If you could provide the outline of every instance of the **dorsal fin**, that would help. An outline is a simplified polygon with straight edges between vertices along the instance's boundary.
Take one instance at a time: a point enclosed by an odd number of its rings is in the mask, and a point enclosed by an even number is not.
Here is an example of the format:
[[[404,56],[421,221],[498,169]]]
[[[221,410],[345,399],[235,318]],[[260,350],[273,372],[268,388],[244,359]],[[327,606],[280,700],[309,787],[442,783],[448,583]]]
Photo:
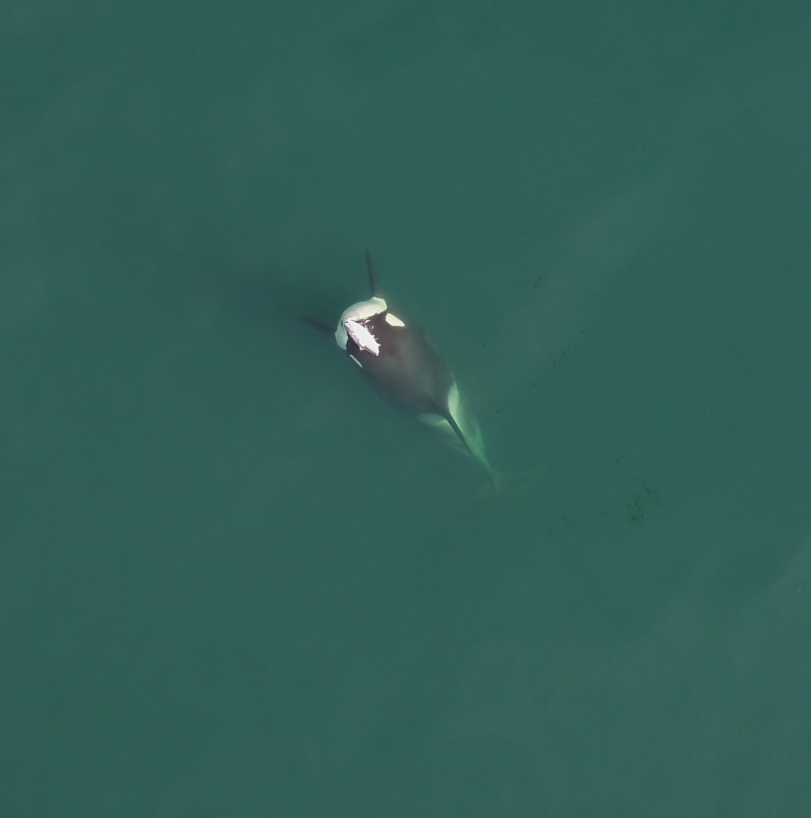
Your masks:
[[[450,411],[446,410],[444,416],[448,423],[459,439],[463,447],[470,456],[475,458],[475,455],[471,449],[470,445]]]
[[[502,476],[494,472],[483,452],[477,453],[473,451],[467,439],[456,421],[450,411],[446,411],[445,418],[468,454],[481,464],[487,471],[496,494],[500,494],[503,481]]]
[[[371,255],[367,250],[366,257],[367,269],[371,293],[371,297],[380,297],[380,290],[378,278],[375,266]]]

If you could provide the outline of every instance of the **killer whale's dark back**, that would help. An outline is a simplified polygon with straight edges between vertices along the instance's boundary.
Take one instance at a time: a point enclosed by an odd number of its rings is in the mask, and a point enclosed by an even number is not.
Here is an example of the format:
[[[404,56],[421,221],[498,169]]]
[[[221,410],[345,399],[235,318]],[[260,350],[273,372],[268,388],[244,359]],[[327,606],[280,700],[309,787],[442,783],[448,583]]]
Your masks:
[[[380,349],[378,355],[359,348],[350,337],[346,350],[361,362],[364,373],[375,389],[390,402],[407,413],[415,415],[433,412],[444,417],[448,411],[447,401],[453,382],[452,376],[419,327],[411,321],[406,321],[404,326],[391,325],[386,319],[386,313],[381,313],[368,323],[369,329],[378,341]]]

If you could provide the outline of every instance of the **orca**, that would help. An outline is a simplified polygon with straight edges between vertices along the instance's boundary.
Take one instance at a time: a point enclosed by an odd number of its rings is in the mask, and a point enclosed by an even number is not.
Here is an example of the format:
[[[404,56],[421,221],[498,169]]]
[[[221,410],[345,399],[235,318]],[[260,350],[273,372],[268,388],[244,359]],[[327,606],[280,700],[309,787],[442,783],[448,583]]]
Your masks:
[[[455,379],[417,323],[393,313],[381,292],[377,272],[371,256],[367,251],[366,260],[370,291],[369,299],[350,305],[342,314],[334,331],[327,325],[309,318],[307,322],[326,334],[333,335],[338,346],[362,371],[364,376],[377,392],[396,408],[431,426],[449,443],[478,462],[487,472],[493,484],[497,487],[496,477],[487,457],[480,428],[464,402]]]

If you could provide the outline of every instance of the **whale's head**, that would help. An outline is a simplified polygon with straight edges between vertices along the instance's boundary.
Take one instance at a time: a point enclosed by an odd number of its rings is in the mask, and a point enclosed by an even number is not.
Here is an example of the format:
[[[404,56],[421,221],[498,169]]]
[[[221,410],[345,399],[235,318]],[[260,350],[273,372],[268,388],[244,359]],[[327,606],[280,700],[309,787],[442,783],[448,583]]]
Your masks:
[[[368,300],[351,305],[342,313],[335,332],[335,338],[338,345],[341,349],[346,351],[350,339],[357,345],[358,349],[366,351],[376,356],[380,353],[379,340],[375,335],[373,328],[374,319],[387,311],[388,307],[386,301],[382,297],[374,296]]]

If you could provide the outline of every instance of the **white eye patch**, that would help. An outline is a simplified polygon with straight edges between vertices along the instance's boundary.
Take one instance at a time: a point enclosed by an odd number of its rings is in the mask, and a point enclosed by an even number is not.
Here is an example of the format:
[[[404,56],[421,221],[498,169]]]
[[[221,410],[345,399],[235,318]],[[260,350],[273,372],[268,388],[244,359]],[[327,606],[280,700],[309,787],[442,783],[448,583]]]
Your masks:
[[[389,325],[399,327],[404,327],[405,325],[403,321],[391,313],[387,311],[385,318],[386,321]]]

